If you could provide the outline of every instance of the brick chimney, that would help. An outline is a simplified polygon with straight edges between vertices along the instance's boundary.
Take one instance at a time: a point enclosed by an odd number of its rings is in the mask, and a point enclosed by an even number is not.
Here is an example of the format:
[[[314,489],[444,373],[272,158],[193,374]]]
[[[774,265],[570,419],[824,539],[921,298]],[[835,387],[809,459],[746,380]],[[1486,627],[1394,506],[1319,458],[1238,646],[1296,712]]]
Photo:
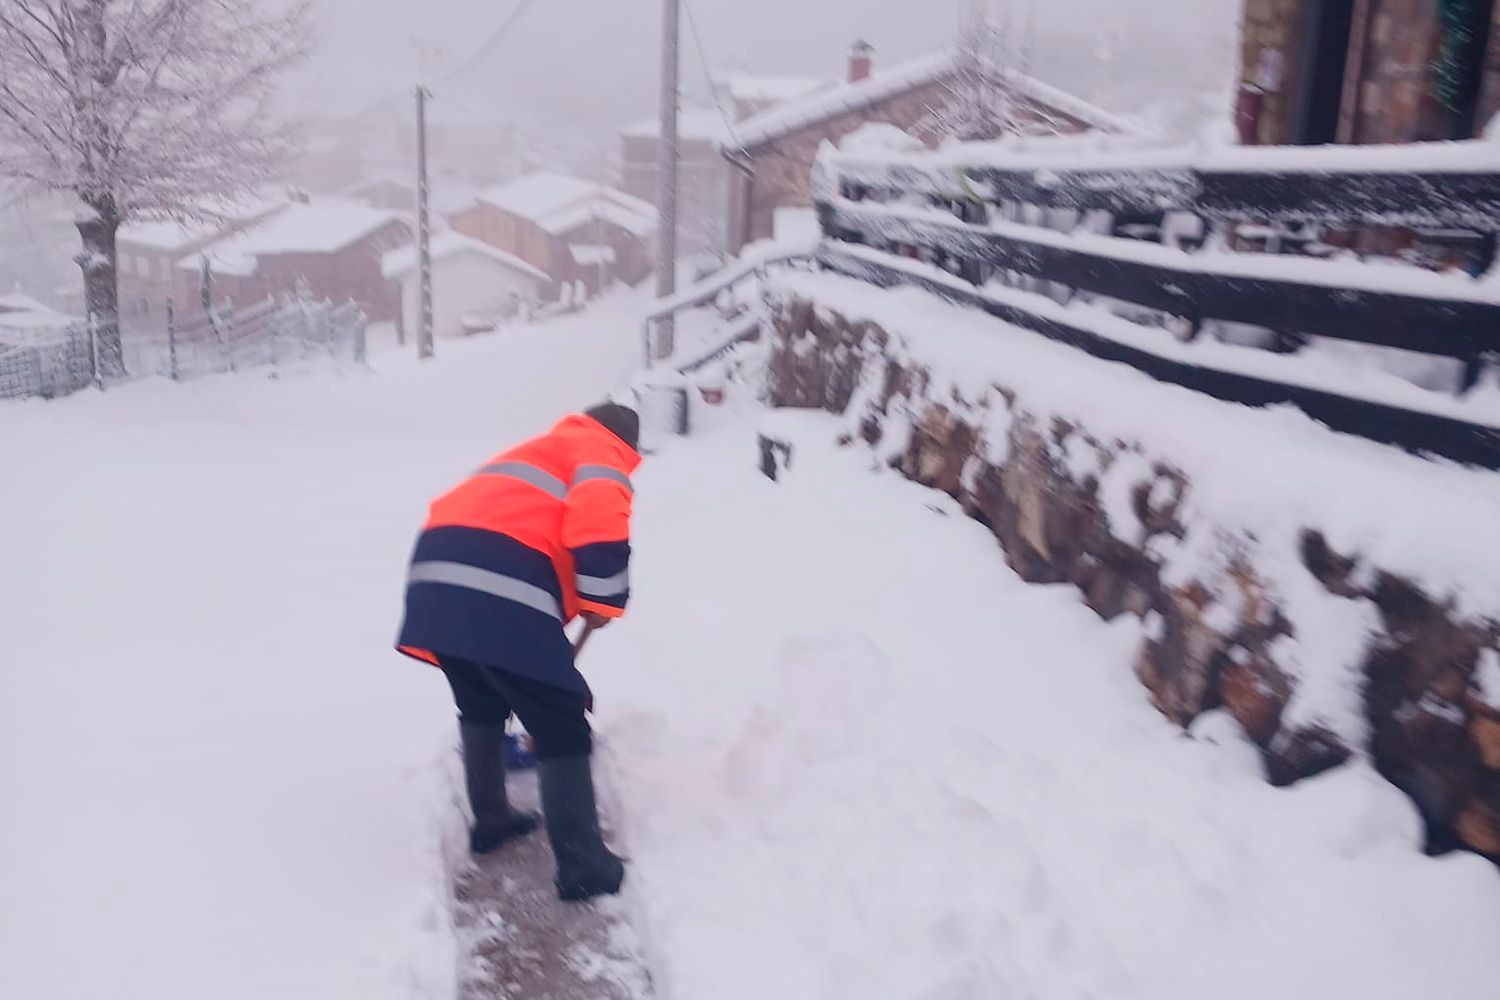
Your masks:
[[[867,79],[871,76],[873,46],[861,39],[856,41],[852,46],[849,57],[847,79],[849,83],[857,83]]]

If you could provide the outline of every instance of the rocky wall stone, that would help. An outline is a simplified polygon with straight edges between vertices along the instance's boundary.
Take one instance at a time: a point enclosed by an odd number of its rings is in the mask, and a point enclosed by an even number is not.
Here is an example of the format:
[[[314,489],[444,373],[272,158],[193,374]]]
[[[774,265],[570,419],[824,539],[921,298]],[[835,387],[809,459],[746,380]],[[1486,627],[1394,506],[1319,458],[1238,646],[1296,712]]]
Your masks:
[[[1181,514],[1192,484],[1168,463],[1145,459],[1146,443],[1096,440],[1086,429],[1063,421],[1039,422],[1000,379],[981,400],[966,400],[892,347],[891,337],[873,323],[850,322],[803,299],[775,302],[768,391],[772,405],[821,408],[848,416],[852,435],[882,453],[906,477],[950,495],[994,534],[1009,565],[1029,583],[1073,583],[1089,606],[1106,619],[1129,613],[1148,623],[1133,666],[1156,708],[1184,728],[1205,711],[1223,708],[1261,750],[1268,781],[1286,785],[1343,763],[1354,749],[1367,752],[1381,773],[1413,798],[1426,820],[1431,850],[1462,846],[1500,860],[1500,713],[1472,694],[1479,652],[1500,642],[1496,624],[1464,622],[1395,576],[1360,566],[1357,555],[1336,553],[1313,529],[1297,540],[1302,564],[1330,595],[1374,602],[1384,626],[1367,647],[1364,704],[1371,745],[1349,748],[1325,725],[1290,723],[1287,710],[1298,690],[1294,673],[1277,662],[1277,640],[1297,633],[1278,596],[1257,570],[1254,540],[1226,536],[1220,565],[1206,578],[1167,583],[1157,543],[1180,540],[1186,531]],[[1113,524],[1101,496],[1101,480],[1129,459],[1129,508],[1136,522],[1128,532]],[[893,414],[899,406],[906,438],[888,440]],[[1079,449],[1091,457],[1082,473],[1068,456]]]

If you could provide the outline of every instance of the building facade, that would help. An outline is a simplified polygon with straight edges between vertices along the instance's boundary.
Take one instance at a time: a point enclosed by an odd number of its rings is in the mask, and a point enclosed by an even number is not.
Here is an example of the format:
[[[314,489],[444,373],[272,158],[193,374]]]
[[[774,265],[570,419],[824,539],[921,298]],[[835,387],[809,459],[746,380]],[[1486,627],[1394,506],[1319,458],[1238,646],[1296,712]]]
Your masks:
[[[775,235],[776,217],[781,210],[810,208],[812,167],[823,143],[836,143],[868,123],[894,124],[933,147],[939,140],[940,111],[953,100],[954,81],[960,71],[956,56],[946,53],[918,60],[883,73],[874,73],[869,48],[858,43],[851,54],[847,81],[842,85],[818,90],[803,99],[777,106],[741,123],[733,140],[720,148],[736,169],[731,177],[728,212],[731,250]],[[1074,134],[1091,130],[1120,131],[1130,127],[1112,115],[1021,74],[997,71],[1007,82],[1011,129],[1020,134]]]
[[[518,259],[472,237],[450,231],[437,235],[431,242],[433,329],[437,338],[459,338],[477,330],[492,328],[498,322],[521,313],[540,301],[541,293],[549,282],[548,275]],[[414,332],[420,328],[421,288],[416,247],[407,246],[385,254],[383,273],[401,286],[404,329]]]
[[[547,298],[558,298],[579,284],[592,293],[614,281],[635,284],[649,274],[657,214],[649,203],[611,188],[560,173],[536,173],[482,193],[473,205],[451,217],[452,230],[488,244],[514,256],[548,275]]]
[[[413,227],[398,214],[339,199],[316,199],[295,202],[272,216],[202,248],[180,261],[174,270],[174,299],[179,316],[190,318],[203,312],[204,301],[243,307],[271,298],[303,294],[337,303],[355,302],[371,323],[402,323],[400,288],[382,273],[383,255],[412,241]]]
[[[1236,117],[1241,139],[1248,144],[1396,143],[1474,138],[1500,110],[1500,8],[1494,0],[1244,0],[1240,79]]]

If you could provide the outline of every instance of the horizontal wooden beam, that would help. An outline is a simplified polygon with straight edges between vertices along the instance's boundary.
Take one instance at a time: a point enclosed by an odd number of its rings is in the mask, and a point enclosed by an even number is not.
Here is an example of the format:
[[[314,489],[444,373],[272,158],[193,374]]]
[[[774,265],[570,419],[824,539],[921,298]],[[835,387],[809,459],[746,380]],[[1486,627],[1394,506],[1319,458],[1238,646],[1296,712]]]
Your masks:
[[[1290,385],[1250,375],[1206,367],[1158,355],[1102,335],[1081,323],[1067,322],[1000,301],[959,281],[914,274],[894,259],[888,264],[840,249],[836,243],[825,243],[818,252],[818,261],[824,268],[882,287],[908,286],[919,288],[950,302],[981,309],[1005,322],[1019,326],[1102,359],[1124,363],[1159,381],[1180,385],[1221,400],[1258,407],[1290,403],[1331,429],[1412,451],[1492,469],[1500,469],[1500,430],[1437,414],[1415,411],[1305,386]]]
[[[1255,256],[1246,255],[1246,269],[1236,274],[1233,261],[1215,260],[1212,270],[1201,269],[1196,256],[1137,241],[1092,237],[1074,247],[1067,234],[1012,225],[989,228],[886,206],[840,201],[826,208],[822,214],[831,236],[875,246],[902,243],[1193,319],[1214,319],[1251,324],[1289,333],[1303,333],[1472,361],[1500,347],[1500,303],[1431,297],[1257,275],[1254,270]],[[1309,273],[1329,265],[1308,260]]]

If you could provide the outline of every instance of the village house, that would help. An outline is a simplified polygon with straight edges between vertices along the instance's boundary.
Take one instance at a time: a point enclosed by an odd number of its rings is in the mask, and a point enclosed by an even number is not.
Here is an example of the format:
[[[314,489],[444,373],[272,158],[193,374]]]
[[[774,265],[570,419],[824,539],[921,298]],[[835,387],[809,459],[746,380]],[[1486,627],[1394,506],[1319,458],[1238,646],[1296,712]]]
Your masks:
[[[834,86],[835,80],[797,77],[767,77],[735,72],[715,79],[711,85],[718,99],[712,104],[683,106],[678,119],[678,199],[679,249],[686,254],[709,253],[721,255],[729,248],[726,210],[732,168],[719,153],[720,147],[733,140],[735,123],[779,105]],[[656,205],[660,141],[659,116],[651,116],[630,125],[620,131],[623,187],[626,193]]]
[[[383,254],[410,241],[413,228],[402,215],[345,199],[301,197],[272,215],[198,249],[175,265],[175,298],[184,314],[201,312],[203,300],[245,306],[268,298],[301,293],[338,303],[352,301],[360,307],[370,322],[400,322],[401,302],[398,288],[382,274]]]
[[[723,208],[728,189],[729,167],[719,154],[719,144],[729,135],[724,117],[716,107],[684,107],[678,116],[678,202],[679,248],[682,253],[722,252],[725,248],[726,233]],[[659,118],[652,116],[621,129],[622,184],[625,192],[654,206],[657,200],[659,137]]]
[[[548,275],[547,298],[555,298],[578,284],[593,293],[615,280],[634,285],[651,271],[651,245],[656,227],[656,211],[648,202],[604,185],[563,174],[539,172],[482,192],[474,204],[450,218],[453,229],[509,253]]]
[[[288,197],[259,196],[220,205],[203,206],[203,217],[195,219],[145,218],[127,223],[117,233],[117,275],[122,329],[127,330],[159,330],[165,321],[167,304],[178,291],[177,265],[209,244],[279,212],[291,203]]]
[[[933,123],[937,114],[952,98],[951,82],[959,72],[960,54],[945,52],[919,59],[883,72],[874,72],[871,47],[861,42],[851,50],[845,83],[815,90],[803,98],[779,104],[736,124],[732,138],[721,144],[721,153],[736,167],[731,177],[728,208],[729,246],[733,252],[750,242],[776,235],[777,215],[811,208],[811,170],[822,143],[837,142],[869,122],[887,123],[907,131],[932,146],[942,137]],[[1134,130],[1127,122],[1069,94],[1019,72],[1002,69],[995,74],[1006,82],[1012,103],[1011,114],[1017,132],[1030,135],[1067,134],[1096,130],[1116,132]]]
[[[471,237],[449,230],[433,237],[430,248],[433,303],[433,328],[435,338],[454,338],[491,328],[500,320],[517,315],[540,301],[543,290],[551,283],[547,274],[517,257]],[[386,278],[400,283],[403,325],[408,332],[420,329],[420,276],[416,246],[410,245],[386,253],[381,269]]]

